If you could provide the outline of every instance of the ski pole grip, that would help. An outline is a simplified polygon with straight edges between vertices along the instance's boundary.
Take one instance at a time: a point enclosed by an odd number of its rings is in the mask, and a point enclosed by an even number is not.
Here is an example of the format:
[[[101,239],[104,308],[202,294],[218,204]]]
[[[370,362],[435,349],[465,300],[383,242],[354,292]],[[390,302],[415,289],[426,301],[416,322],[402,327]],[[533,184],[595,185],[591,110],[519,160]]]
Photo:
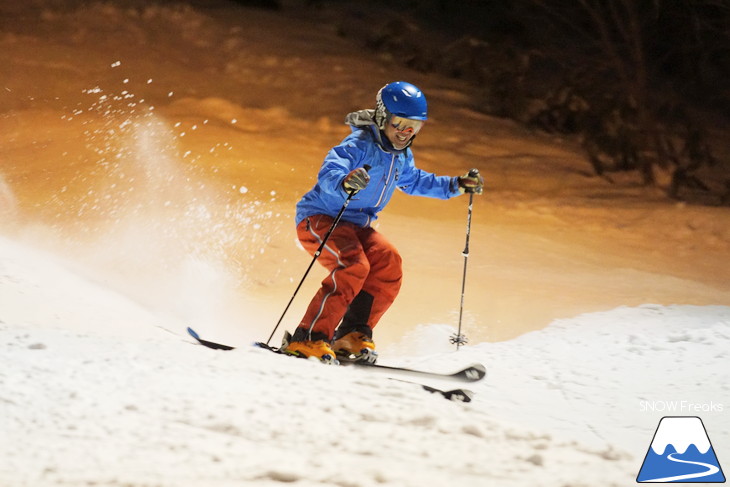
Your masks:
[[[354,189],[348,192],[348,201],[349,203],[349,199],[353,197],[355,194],[359,192],[359,190],[355,189]],[[371,166],[369,164],[364,164],[363,167],[367,173],[371,168]]]
[[[468,173],[470,177],[477,177],[479,174],[479,170],[476,168],[472,168]]]

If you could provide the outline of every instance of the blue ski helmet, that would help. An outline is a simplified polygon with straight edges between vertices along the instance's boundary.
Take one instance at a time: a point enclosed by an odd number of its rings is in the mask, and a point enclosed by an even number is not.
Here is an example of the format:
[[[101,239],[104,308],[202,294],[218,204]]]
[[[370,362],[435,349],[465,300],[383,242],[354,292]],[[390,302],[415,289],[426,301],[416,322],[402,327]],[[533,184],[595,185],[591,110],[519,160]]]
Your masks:
[[[426,97],[420,89],[411,83],[400,81],[387,84],[380,89],[376,97],[376,120],[381,128],[383,128],[386,120],[393,115],[415,120],[427,121],[427,106]]]

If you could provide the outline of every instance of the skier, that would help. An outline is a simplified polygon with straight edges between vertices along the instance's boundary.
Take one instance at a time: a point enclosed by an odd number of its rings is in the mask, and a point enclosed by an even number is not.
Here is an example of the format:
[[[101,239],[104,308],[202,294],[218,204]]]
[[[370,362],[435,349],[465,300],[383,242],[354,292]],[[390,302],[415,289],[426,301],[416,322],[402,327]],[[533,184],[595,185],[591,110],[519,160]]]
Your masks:
[[[352,133],[330,151],[321,166],[316,184],[297,204],[295,217],[298,238],[305,249],[314,255],[348,196],[356,192],[319,256],[319,262],[329,271],[292,336],[281,347],[285,353],[309,358],[314,357],[326,363],[334,363],[337,357],[374,363],[377,357],[373,340],[373,329],[397,296],[402,280],[401,258],[396,248],[370,225],[387,204],[396,188],[413,195],[448,199],[467,192],[481,194],[483,189],[483,177],[468,174],[459,177],[437,176],[415,167],[411,145],[427,119],[427,103],[424,93],[412,84],[400,81],[387,84],[376,95],[376,108],[357,111],[347,115],[345,123],[351,126]]]

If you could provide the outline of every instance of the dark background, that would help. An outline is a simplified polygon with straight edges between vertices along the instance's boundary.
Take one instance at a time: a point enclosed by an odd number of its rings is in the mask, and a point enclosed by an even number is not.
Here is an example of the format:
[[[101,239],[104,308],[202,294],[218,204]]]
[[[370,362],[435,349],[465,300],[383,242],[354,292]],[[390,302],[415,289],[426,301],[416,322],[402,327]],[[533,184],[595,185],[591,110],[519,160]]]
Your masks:
[[[709,205],[730,205],[730,165],[725,141],[730,114],[730,0],[517,0],[513,1],[489,0],[402,0],[355,2],[336,0],[238,0],[241,5],[281,11],[304,10],[309,21],[335,23],[341,36],[355,39],[368,49],[393,56],[384,58],[426,73],[435,72],[472,82],[474,108],[492,115],[513,119],[540,130],[574,136],[580,140],[595,172],[609,180],[614,172],[632,172],[642,184],[655,185],[660,174],[670,181],[666,191],[671,198]]]

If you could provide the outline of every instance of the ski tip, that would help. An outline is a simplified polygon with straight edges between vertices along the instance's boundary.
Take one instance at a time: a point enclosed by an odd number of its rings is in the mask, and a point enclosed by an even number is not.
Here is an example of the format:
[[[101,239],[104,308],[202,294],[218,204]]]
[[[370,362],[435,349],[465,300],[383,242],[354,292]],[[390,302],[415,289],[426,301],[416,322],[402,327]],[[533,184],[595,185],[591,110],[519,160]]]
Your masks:
[[[200,337],[197,332],[190,327],[187,327],[187,331],[189,335],[190,335],[197,340],[200,340]]]
[[[480,374],[481,378],[485,377],[487,373],[486,367],[483,364],[479,363],[475,363],[471,365],[471,369],[478,371]]]
[[[422,388],[427,391],[432,393],[436,393],[441,395],[445,398],[452,401],[461,402],[471,402],[475,394],[470,390],[466,389],[462,389],[442,390],[426,385],[422,385]]]
[[[474,382],[482,380],[487,375],[487,371],[484,365],[480,363],[473,363],[455,374],[454,373],[454,377],[458,377],[466,381],[470,382]]]
[[[456,389],[444,392],[444,397],[452,401],[461,402],[467,403],[472,401],[474,394],[471,390],[463,389]]]

